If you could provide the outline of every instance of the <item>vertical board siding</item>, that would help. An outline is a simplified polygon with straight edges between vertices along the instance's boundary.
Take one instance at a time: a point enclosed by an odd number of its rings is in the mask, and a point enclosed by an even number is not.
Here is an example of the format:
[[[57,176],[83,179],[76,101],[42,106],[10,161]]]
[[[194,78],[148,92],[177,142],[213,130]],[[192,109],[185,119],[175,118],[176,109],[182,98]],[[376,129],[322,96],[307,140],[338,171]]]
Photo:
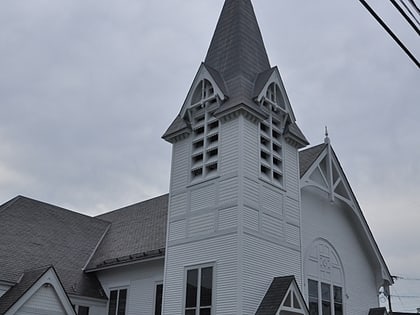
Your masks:
[[[170,222],[169,225],[169,240],[171,241],[175,240],[182,239],[186,238],[187,234],[187,231],[186,220],[177,220],[179,221]]]
[[[231,172],[238,171],[239,145],[238,139],[239,135],[239,119],[234,119],[221,124],[221,129],[220,136],[221,136],[219,149],[220,148],[219,156],[220,160],[220,170],[221,174],[225,174]]]
[[[214,314],[221,315],[225,315],[240,314],[237,307],[237,296],[238,288],[237,284],[238,274],[238,248],[237,235],[233,234],[216,238],[193,242],[186,244],[171,246],[168,250],[168,259],[166,267],[164,295],[165,295],[164,314],[183,314],[183,309],[185,285],[184,284],[185,267],[209,263],[214,264],[214,273],[215,279],[214,286],[215,304]]]
[[[190,141],[186,141],[190,138],[188,138],[173,144],[173,155],[171,173],[171,186],[178,189],[183,188],[188,184],[189,178],[190,156]]]
[[[293,147],[286,143],[284,147],[285,149],[285,165],[284,165],[286,177],[286,189],[288,192],[288,194],[296,199],[299,197],[300,181],[298,167],[298,154],[297,149]]]
[[[243,315],[254,315],[258,306],[263,298],[274,277],[290,275],[294,275],[300,284],[301,272],[300,253],[286,247],[254,237],[254,236],[245,234],[243,237],[244,245],[243,257],[248,258],[243,261],[243,273],[242,277],[243,285],[243,310],[237,313]]]
[[[58,296],[55,291],[55,289],[51,286],[47,287],[43,286],[37,290],[34,294],[16,313],[17,315],[36,314],[43,314],[48,315],[52,314],[57,315],[61,314],[65,315],[66,313],[64,308],[60,301]]]
[[[191,211],[193,212],[198,210],[207,208],[212,207],[214,207],[216,203],[216,188],[215,184],[210,184],[210,185],[203,187],[198,188],[194,187],[191,192]]]
[[[200,215],[192,216],[190,219],[188,226],[188,236],[193,237],[199,235],[204,235],[213,233],[215,230],[215,217],[214,212],[210,212],[212,213],[207,213]]]
[[[234,228],[238,226],[238,208],[236,207],[230,207],[232,208],[228,208],[219,210],[218,215],[218,230],[222,230],[227,229]]]
[[[170,204],[171,208],[171,212],[170,213],[171,217],[182,215],[186,213],[187,205],[187,193],[179,193],[181,194],[171,196]]]

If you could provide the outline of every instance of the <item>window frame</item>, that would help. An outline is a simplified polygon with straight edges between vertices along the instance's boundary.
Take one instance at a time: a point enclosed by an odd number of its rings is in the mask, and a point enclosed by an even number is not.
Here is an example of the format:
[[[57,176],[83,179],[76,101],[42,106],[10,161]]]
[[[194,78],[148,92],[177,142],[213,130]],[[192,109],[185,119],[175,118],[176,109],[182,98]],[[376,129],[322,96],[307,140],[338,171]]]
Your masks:
[[[210,313],[211,315],[215,314],[215,292],[216,294],[215,288],[216,272],[215,263],[207,263],[203,264],[188,266],[184,267],[184,278],[183,301],[183,313],[181,314],[186,314],[187,311],[194,311],[195,315],[199,315],[201,310],[206,308],[210,308]],[[211,294],[211,302],[210,306],[205,305],[201,307],[201,288],[202,274],[202,270],[208,268],[212,268],[212,276],[211,281],[212,279]],[[187,281],[188,271],[192,270],[198,270],[196,292],[196,305],[193,307],[187,307],[187,289],[188,285]]]
[[[326,281],[312,278],[307,278],[307,285],[308,301],[309,311],[311,311],[310,305],[311,301],[311,297],[314,300],[315,296],[311,294],[309,282],[312,281],[316,283],[317,287],[317,294],[316,298],[317,304],[317,314],[309,314],[312,315],[344,315],[344,297],[343,295],[344,291],[344,287],[341,285]],[[338,288],[341,290],[341,301],[338,303],[335,298],[335,289]],[[325,299],[323,293],[323,287],[328,287],[329,291],[329,300]],[[330,310],[328,314],[324,314],[324,302],[329,302],[329,310]],[[341,305],[341,314],[336,314],[336,306],[337,304]]]
[[[119,287],[115,287],[109,288],[109,299],[107,305],[107,315],[118,315],[118,311],[120,300],[120,291],[125,290],[126,290],[125,304],[124,309],[124,315],[127,314],[128,309],[129,291],[129,287],[127,286],[123,286]],[[117,291],[116,307],[115,310],[114,314],[110,314],[111,292],[112,293],[113,291]]]
[[[162,314],[163,302],[163,293],[164,289],[163,285],[163,281],[156,281],[154,287],[154,295],[153,302],[154,300],[153,307],[153,314],[157,315],[157,299],[158,295],[157,292],[158,286],[162,286],[161,307],[160,305],[161,312]]]

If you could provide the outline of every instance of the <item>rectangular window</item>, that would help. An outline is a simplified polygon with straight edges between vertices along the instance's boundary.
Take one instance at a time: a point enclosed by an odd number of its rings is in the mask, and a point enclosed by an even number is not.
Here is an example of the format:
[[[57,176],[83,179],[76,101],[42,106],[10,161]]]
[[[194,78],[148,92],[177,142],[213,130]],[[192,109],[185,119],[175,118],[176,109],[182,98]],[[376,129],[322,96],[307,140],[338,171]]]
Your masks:
[[[331,288],[330,284],[322,283],[321,284],[322,304],[322,315],[331,315]]]
[[[343,315],[343,307],[342,292],[342,288],[337,286],[334,286],[334,314],[337,315]]]
[[[162,310],[162,306],[163,288],[163,284],[158,284],[156,285],[155,300],[155,315],[161,315]]]
[[[309,306],[310,315],[318,315],[318,282],[313,280],[308,280]]]
[[[126,306],[127,298],[127,289],[120,289],[118,290],[111,290],[110,293],[109,304],[108,315],[125,315]]]
[[[204,267],[187,270],[186,279],[186,290],[185,311],[185,315],[210,315],[212,308],[213,286],[213,267]]]
[[[89,307],[83,306],[78,306],[78,310],[77,314],[80,315],[89,315]]]

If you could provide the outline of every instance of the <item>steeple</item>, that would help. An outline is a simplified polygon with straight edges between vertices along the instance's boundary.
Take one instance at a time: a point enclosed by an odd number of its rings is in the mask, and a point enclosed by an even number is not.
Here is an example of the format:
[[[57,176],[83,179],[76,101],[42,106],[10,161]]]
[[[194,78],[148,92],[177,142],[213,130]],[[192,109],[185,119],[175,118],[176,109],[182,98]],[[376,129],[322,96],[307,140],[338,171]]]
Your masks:
[[[228,94],[231,99],[239,96],[248,98],[252,97],[255,82],[258,74],[267,71],[271,68],[262,37],[253,8],[252,4],[250,0],[226,0],[217,24],[204,64],[216,70],[221,76],[225,83],[228,90]]]

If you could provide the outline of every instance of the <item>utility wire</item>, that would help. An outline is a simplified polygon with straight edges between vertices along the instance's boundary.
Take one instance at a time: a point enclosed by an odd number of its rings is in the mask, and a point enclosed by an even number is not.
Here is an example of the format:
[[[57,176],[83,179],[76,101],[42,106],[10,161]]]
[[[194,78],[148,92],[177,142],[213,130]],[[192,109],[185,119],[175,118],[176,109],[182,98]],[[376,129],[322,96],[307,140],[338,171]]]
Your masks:
[[[420,9],[419,9],[414,1],[415,0],[408,0],[412,6],[416,9],[417,13],[420,14]]]
[[[410,25],[417,33],[419,36],[420,34],[420,30],[410,18],[406,13],[400,6],[396,1],[397,0],[390,0],[393,5],[400,13],[406,20]],[[417,20],[416,18],[416,22],[418,22]],[[405,5],[404,2],[403,4]]]
[[[416,58],[408,49],[399,39],[385,23],[376,13],[366,2],[365,0],[359,0],[361,3],[377,21],[388,33],[394,40],[404,51],[409,57],[416,65],[419,69],[420,67],[420,63]]]
[[[415,14],[416,12],[413,13],[413,12],[410,8],[404,1],[405,0],[399,0],[401,4],[405,7],[408,12],[417,23],[418,24],[420,25],[420,21],[417,18]],[[420,18],[420,12],[417,12],[419,16]]]

